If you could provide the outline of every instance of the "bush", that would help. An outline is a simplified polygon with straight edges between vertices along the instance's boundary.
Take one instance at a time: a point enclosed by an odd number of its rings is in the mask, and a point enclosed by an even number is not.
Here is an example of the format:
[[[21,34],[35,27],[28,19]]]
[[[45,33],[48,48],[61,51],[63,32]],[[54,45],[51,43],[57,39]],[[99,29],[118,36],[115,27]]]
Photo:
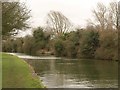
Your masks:
[[[94,54],[96,50],[99,45],[99,36],[98,32],[93,30],[88,30],[90,31],[84,31],[84,32],[81,39],[80,44],[81,42],[80,47],[80,48],[78,52],[81,54],[80,57],[87,58],[94,58],[95,55]],[[78,56],[79,56],[79,55],[78,54]]]
[[[100,34],[100,47],[96,50],[95,54],[95,58],[98,59],[112,59],[110,60],[114,59],[118,59],[118,35],[116,31],[110,30],[112,31],[101,31]]]
[[[24,39],[23,48],[23,52],[30,55],[34,52],[31,52],[34,50],[32,50],[34,45],[34,41],[33,37],[29,36],[26,36]]]
[[[56,56],[63,56],[63,52],[64,48],[63,41],[59,40],[56,40],[54,45],[55,51]]]

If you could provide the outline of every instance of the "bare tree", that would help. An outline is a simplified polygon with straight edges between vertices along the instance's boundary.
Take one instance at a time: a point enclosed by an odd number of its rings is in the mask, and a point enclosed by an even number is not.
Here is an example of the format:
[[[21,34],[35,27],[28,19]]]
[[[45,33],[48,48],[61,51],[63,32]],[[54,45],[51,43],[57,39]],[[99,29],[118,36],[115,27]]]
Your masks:
[[[118,3],[118,30],[120,30],[120,0]]]
[[[110,16],[109,20],[111,20],[111,26],[112,26],[117,29],[118,29],[118,2],[111,2],[109,5],[109,18]]]
[[[109,7],[107,7],[102,3],[98,3],[97,5],[97,9],[95,10],[93,10],[93,14],[95,15],[96,20],[99,24],[101,30],[110,29],[118,29],[118,21],[119,23],[118,19],[119,15],[118,17],[118,3],[116,2],[111,2],[109,5]]]
[[[106,21],[107,8],[106,7],[103,3],[98,3],[97,5],[97,9],[95,10],[94,8],[93,13],[95,16],[96,21],[100,24],[100,29],[103,30],[105,29]]]
[[[60,35],[65,33],[69,31],[71,26],[71,24],[67,17],[66,17],[61,13],[57,11],[49,11],[51,12],[47,14],[49,15],[46,16],[48,16],[47,20],[46,24],[47,22],[47,27],[53,28],[52,29],[52,30],[55,36],[56,35]]]

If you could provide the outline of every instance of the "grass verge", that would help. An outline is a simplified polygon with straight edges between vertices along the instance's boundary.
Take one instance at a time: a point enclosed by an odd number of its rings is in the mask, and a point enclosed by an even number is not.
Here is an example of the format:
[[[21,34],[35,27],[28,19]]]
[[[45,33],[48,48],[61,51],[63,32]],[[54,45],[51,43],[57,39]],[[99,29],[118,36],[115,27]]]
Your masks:
[[[31,70],[31,69],[28,64],[21,59],[16,56],[11,55],[3,53],[2,54],[2,88],[42,88],[44,87],[41,82],[38,76],[34,75],[33,74]]]

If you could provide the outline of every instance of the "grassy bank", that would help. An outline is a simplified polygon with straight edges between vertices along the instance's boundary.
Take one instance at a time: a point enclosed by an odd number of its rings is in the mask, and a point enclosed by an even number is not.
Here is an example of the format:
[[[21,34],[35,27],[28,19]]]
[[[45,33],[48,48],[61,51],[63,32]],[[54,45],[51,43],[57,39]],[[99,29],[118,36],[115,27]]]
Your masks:
[[[43,88],[43,86],[39,79],[39,77],[34,74],[33,73],[33,72],[29,65],[21,59],[16,56],[10,55],[3,53],[2,56],[2,87],[5,88]]]

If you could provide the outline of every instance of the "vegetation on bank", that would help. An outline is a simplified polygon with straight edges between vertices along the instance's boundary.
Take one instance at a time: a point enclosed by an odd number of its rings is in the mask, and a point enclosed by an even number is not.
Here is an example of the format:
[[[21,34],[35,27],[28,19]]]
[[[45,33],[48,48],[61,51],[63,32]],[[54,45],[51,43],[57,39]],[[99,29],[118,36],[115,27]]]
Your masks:
[[[82,30],[72,31],[68,33],[66,33],[58,37],[52,39],[51,40],[50,35],[46,35],[46,32],[42,31],[44,30],[39,28],[34,31],[33,36],[27,36],[23,38],[18,38],[14,40],[15,39],[9,39],[4,42],[3,43],[3,51],[6,52],[14,52],[25,53],[31,55],[53,55],[61,57],[77,58],[102,59],[113,60],[117,60],[118,58],[118,52],[117,54],[118,48],[118,34],[117,30],[111,30],[101,31],[95,30],[95,28],[90,29],[92,30],[86,29]],[[35,33],[36,32],[38,33]]]
[[[42,83],[41,83],[39,78],[35,75],[29,65],[21,59],[16,56],[11,55],[3,53],[2,54],[2,88],[43,88],[43,87]]]

